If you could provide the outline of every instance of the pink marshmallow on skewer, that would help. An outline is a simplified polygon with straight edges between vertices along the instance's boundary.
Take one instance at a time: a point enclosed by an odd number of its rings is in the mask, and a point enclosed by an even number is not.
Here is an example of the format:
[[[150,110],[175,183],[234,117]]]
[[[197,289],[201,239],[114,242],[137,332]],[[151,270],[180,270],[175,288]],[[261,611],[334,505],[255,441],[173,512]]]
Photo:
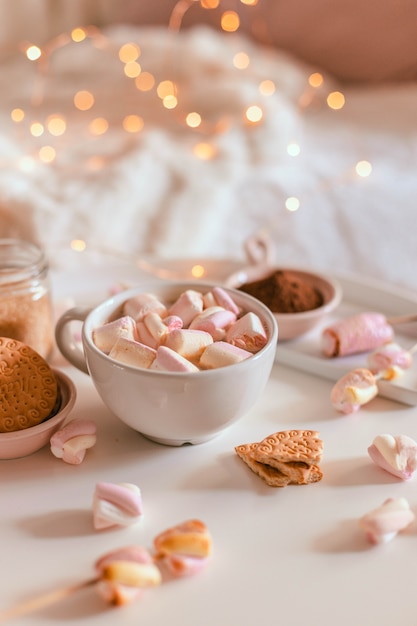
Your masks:
[[[330,398],[333,407],[340,412],[348,414],[357,412],[361,406],[371,401],[378,394],[378,388],[375,376],[367,368],[358,368],[349,372],[338,380],[333,387],[331,391]]]
[[[119,606],[127,605],[140,598],[146,589],[158,586],[162,580],[159,568],[154,564],[153,559],[148,550],[140,546],[127,546],[107,553],[95,562],[95,570],[98,577],[96,588],[98,592],[106,602]]]
[[[343,319],[337,321],[323,330],[322,335],[322,353],[328,357],[333,357],[344,356],[373,350],[384,344],[391,342],[394,337],[394,331],[392,327],[385,316],[376,312],[365,312]]]
[[[179,524],[160,533],[154,539],[154,546],[156,554],[156,560],[161,563],[176,577],[187,576],[195,574],[202,570],[207,563],[211,554],[212,546],[212,541],[211,536],[204,522],[195,519],[191,519]]]
[[[393,341],[378,348],[368,355],[367,363],[370,370],[375,373],[383,372],[393,367],[403,370],[407,369],[412,366],[413,361],[412,352],[403,348],[398,344]]]

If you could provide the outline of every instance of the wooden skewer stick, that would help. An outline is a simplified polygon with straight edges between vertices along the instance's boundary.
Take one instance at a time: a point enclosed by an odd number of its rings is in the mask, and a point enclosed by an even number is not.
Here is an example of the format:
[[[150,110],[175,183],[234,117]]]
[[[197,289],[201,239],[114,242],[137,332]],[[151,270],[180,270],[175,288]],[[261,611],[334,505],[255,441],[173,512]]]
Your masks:
[[[394,326],[409,323],[416,322],[417,320],[417,314],[408,314],[410,315],[405,315],[388,318],[387,319],[387,323]]]
[[[17,605],[0,613],[0,623],[4,623],[10,620],[29,613],[34,612],[40,609],[62,600],[76,592],[96,584],[101,578],[95,578],[86,581],[52,591]]]

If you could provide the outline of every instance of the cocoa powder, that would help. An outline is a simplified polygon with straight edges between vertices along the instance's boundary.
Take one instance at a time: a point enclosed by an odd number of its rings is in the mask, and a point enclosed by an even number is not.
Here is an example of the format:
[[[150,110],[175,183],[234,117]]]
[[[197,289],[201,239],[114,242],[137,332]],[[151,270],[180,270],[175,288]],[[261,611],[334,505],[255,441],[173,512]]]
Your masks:
[[[289,271],[281,270],[277,270],[266,277],[259,280],[242,284],[238,289],[253,296],[265,304],[272,311],[276,313],[293,313],[307,311],[317,308],[323,304],[323,296],[317,289],[295,274]]]

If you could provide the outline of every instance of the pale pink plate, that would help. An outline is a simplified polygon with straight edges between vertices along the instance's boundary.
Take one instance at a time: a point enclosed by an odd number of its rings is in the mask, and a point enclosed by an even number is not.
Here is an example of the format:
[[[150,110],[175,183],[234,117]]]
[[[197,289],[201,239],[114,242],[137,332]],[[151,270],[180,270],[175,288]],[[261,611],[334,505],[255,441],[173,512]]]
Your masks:
[[[0,459],[4,460],[25,457],[39,450],[48,444],[52,435],[63,423],[70,413],[74,405],[76,398],[76,389],[74,384],[68,376],[57,370],[53,370],[59,385],[61,396],[61,403],[60,410],[54,416],[35,426],[17,431],[5,433],[0,433]]]

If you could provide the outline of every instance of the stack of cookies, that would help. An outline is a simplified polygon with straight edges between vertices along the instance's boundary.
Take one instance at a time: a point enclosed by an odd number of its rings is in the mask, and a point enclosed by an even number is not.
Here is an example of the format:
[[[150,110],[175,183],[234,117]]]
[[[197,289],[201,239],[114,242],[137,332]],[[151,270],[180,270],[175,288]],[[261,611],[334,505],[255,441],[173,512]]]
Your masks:
[[[323,443],[317,431],[309,430],[289,430],[273,433],[258,443],[243,444],[235,447],[236,453],[248,466],[254,472],[264,480],[271,487],[284,487],[290,484],[308,484],[320,481],[324,475],[319,466],[323,451]]]

